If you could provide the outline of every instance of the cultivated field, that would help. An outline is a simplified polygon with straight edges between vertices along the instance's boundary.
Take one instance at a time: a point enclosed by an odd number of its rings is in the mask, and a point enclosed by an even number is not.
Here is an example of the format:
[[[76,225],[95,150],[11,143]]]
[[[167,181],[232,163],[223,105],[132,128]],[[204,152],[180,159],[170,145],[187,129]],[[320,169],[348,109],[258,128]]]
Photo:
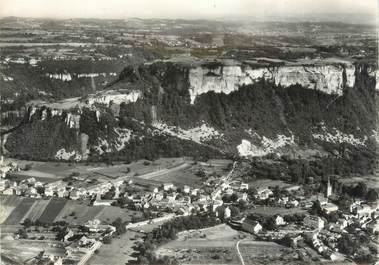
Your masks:
[[[24,198],[21,203],[19,203],[17,207],[11,212],[7,218],[3,223],[3,224],[8,225],[12,225],[20,223],[23,219],[23,217],[27,214],[29,210],[32,206],[36,200],[37,199],[29,198]]]
[[[124,221],[129,222],[131,221],[132,216],[140,216],[141,213],[134,211],[111,206],[88,206],[88,202],[68,200],[60,198],[42,199],[23,198],[16,196],[5,196],[1,196],[0,217],[0,224],[5,225],[13,225],[22,223],[27,218],[34,222],[38,220],[43,223],[52,223],[58,221],[65,221],[71,224],[81,225],[90,220],[97,219],[106,223],[112,223],[115,219],[120,218]]]
[[[17,196],[8,196],[0,195],[0,223],[3,223],[17,206],[22,202],[22,198]]]

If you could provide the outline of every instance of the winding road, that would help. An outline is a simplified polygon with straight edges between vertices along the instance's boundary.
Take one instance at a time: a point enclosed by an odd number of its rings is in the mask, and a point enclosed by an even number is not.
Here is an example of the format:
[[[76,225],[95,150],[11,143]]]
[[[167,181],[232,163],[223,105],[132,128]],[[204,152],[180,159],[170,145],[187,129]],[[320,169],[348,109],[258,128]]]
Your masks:
[[[241,239],[243,240],[239,240],[236,244],[236,247],[237,253],[242,265],[245,265],[245,263],[239,248],[239,244],[246,239]]]

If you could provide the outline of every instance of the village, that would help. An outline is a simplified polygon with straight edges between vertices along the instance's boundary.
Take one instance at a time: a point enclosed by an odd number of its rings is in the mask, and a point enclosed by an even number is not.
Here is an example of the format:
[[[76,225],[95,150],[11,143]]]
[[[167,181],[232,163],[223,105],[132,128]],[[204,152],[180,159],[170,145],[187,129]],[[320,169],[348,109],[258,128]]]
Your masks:
[[[16,240],[28,238],[42,238],[37,234],[33,237],[27,235],[32,228],[38,231],[39,226],[44,227],[42,235],[48,230],[50,235],[61,243],[65,251],[58,255],[46,252],[38,255],[33,259],[43,260],[47,259],[57,264],[84,264],[105,244],[109,244],[112,238],[129,230],[140,232],[142,240],[145,227],[163,224],[179,218],[202,215],[215,217],[235,230],[250,234],[255,241],[277,242],[298,250],[299,255],[334,261],[357,260],[377,254],[374,251],[377,245],[378,221],[379,212],[377,202],[356,198],[348,203],[335,191],[329,177],[325,192],[305,195],[302,185],[293,184],[282,187],[277,186],[255,187],[244,182],[234,174],[235,169],[241,165],[237,162],[228,165],[228,170],[221,177],[209,176],[202,170],[196,173],[205,180],[201,186],[177,185],[169,182],[161,183],[148,178],[124,175],[111,180],[87,181],[78,174],[73,174],[68,178],[46,183],[39,181],[32,177],[17,181],[11,180],[14,173],[22,171],[15,162],[1,166],[0,190],[3,203],[9,197],[19,197],[33,199],[35,203],[48,199],[49,203],[63,201],[84,202],[88,208],[118,208],[130,211],[142,212],[143,216],[135,217],[128,221],[118,218],[112,222],[105,222],[97,219],[85,220],[80,224],[75,222],[75,218],[43,224],[38,218],[33,221],[24,214],[19,220],[22,227],[9,236]],[[362,245],[353,249],[352,242],[357,242],[361,239]],[[42,240],[50,240],[45,234]],[[148,177],[154,173],[147,173]],[[313,251],[306,251],[307,247]],[[28,206],[33,208],[33,203]]]

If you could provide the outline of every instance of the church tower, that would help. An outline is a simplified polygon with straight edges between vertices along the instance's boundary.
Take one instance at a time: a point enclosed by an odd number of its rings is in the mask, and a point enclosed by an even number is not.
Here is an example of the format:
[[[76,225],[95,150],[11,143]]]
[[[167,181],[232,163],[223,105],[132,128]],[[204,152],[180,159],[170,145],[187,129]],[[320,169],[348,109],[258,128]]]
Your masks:
[[[329,198],[332,194],[332,186],[330,182],[330,177],[328,177],[328,180],[326,192],[326,198]]]

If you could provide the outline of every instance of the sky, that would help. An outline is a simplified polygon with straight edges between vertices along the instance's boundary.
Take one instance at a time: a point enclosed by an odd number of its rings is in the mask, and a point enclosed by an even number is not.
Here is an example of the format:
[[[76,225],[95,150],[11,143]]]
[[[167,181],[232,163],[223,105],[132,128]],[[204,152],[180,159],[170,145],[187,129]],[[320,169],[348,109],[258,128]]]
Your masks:
[[[128,18],[132,17],[151,18],[204,18],[208,19],[221,18],[249,18],[271,16],[296,16],[300,17],[315,16],[319,14],[331,13],[336,14],[357,13],[362,15],[376,17],[378,13],[378,0],[0,0],[0,16],[38,17],[59,18]]]

